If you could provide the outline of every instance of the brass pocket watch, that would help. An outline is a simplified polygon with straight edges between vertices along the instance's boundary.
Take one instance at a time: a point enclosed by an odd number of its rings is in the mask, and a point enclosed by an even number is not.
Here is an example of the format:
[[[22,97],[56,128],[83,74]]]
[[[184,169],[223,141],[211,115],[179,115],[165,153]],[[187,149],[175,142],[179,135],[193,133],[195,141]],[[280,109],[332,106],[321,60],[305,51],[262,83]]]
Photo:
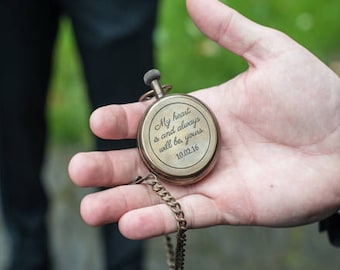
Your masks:
[[[159,81],[160,77],[160,72],[154,69],[147,72],[144,76],[144,81],[147,85],[151,86],[152,90],[142,96],[140,100],[144,100],[151,95],[155,96],[156,100],[147,110],[141,120],[139,125],[137,137],[138,146],[141,157],[147,168],[161,179],[172,184],[183,185],[194,183],[200,180],[208,174],[214,166],[216,162],[220,140],[218,123],[215,117],[208,107],[199,100],[189,95],[181,94],[166,94],[167,86],[161,86]]]

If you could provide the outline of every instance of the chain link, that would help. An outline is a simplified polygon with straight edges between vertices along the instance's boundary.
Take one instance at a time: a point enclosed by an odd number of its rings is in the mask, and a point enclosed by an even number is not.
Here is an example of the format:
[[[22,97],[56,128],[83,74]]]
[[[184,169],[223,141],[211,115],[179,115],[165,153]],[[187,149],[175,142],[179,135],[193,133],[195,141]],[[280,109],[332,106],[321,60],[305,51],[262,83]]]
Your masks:
[[[176,200],[166,189],[158,179],[156,175],[151,173],[143,177],[139,176],[135,179],[133,183],[138,184],[144,183],[150,186],[162,200],[164,202],[167,204],[175,215],[175,217],[177,224],[177,234],[176,241],[177,239],[176,250],[172,244],[171,238],[169,235],[165,235],[165,246],[167,253],[167,261],[169,270],[184,270],[184,265],[185,251],[186,239],[187,223],[185,219],[184,213],[180,204]]]

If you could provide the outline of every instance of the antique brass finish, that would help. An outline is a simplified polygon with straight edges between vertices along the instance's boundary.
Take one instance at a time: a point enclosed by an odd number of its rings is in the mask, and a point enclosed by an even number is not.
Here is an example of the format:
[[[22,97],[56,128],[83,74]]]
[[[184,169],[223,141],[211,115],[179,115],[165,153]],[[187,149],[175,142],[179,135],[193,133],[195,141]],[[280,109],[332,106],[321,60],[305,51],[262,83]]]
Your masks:
[[[180,94],[165,95],[163,88],[159,82],[159,71],[155,70],[150,70],[144,77],[145,83],[151,86],[157,99],[149,108],[142,119],[139,126],[137,138],[140,153],[143,161],[150,171],[157,175],[162,180],[181,185],[190,184],[200,180],[209,173],[215,164],[219,146],[219,130],[217,121],[212,112],[198,99],[188,95]]]

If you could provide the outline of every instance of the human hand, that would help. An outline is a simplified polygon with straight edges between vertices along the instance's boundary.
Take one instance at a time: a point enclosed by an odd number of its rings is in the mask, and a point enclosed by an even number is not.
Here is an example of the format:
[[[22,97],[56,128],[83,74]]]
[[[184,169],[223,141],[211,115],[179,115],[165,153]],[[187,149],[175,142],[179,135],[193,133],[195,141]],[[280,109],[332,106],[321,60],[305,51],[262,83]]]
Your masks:
[[[171,194],[177,198],[183,208],[189,229],[220,224],[273,226],[293,226],[317,221],[335,212],[340,206],[340,80],[332,71],[309,52],[282,33],[253,23],[225,5],[215,0],[187,0],[187,7],[193,20],[200,30],[223,47],[243,57],[249,64],[249,69],[235,78],[218,86],[190,93],[205,102],[215,114],[221,129],[221,151],[216,167],[204,180],[189,186],[165,185]],[[88,195],[82,200],[81,213],[87,224],[96,225],[118,221],[120,230],[127,238],[140,239],[176,231],[176,224],[172,211],[145,185],[125,185],[138,175],[145,175],[147,170],[141,161],[137,149],[119,150],[121,151],[82,153],[75,155],[69,164],[69,172],[73,182],[80,186],[104,186],[113,188]],[[109,139],[135,138],[138,124],[149,102],[113,105],[100,108],[93,113],[90,120],[91,129],[98,136]]]

